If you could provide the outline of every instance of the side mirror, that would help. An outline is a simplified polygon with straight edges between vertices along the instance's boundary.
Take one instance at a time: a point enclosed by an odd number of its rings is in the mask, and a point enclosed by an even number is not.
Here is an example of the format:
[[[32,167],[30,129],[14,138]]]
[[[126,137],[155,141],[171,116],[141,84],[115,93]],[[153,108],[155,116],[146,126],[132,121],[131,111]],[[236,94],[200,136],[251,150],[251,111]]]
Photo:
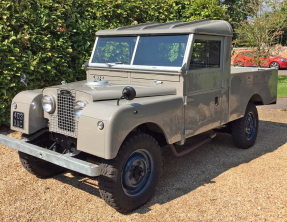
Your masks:
[[[27,78],[25,74],[22,74],[21,77],[21,82],[26,82]]]
[[[24,84],[26,86],[27,90],[29,90],[26,82],[27,80],[27,78],[25,74],[23,74],[22,73],[20,82]]]
[[[120,99],[133,100],[136,96],[136,92],[134,88],[129,86],[128,86],[124,88],[122,92],[122,96],[118,99],[117,104],[118,106],[119,104]]]

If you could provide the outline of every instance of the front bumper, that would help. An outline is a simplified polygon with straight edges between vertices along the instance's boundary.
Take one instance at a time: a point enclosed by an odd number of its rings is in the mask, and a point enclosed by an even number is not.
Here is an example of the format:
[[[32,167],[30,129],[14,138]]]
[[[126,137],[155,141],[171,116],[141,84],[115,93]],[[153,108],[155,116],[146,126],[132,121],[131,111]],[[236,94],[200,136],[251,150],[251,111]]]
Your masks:
[[[19,140],[2,135],[0,135],[0,144],[7,146],[19,151],[52,163],[73,171],[81,173],[92,177],[99,176],[100,174],[100,169],[99,165],[80,160],[73,157],[75,155],[71,154],[61,154],[54,151],[43,148],[26,142],[25,140]]]

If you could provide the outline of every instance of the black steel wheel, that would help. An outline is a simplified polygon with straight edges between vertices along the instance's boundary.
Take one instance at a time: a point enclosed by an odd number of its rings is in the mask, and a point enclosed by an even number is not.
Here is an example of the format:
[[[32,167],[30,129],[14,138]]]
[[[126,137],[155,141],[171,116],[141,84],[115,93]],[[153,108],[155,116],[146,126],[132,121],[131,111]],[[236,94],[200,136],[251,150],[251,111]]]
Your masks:
[[[257,137],[259,121],[258,120],[258,115],[256,106],[252,103],[248,103],[244,117],[241,118],[232,122],[231,125],[231,133],[233,140],[234,143],[238,148],[247,149],[253,146],[255,142]]]
[[[111,160],[105,160],[101,165],[101,174],[99,178],[99,184],[101,197],[105,200],[105,202],[114,208],[119,212],[124,213],[130,212],[138,208],[148,202],[154,193],[161,173],[162,163],[161,150],[156,140],[148,134],[142,133],[132,133],[125,141],[121,147],[116,158]]]

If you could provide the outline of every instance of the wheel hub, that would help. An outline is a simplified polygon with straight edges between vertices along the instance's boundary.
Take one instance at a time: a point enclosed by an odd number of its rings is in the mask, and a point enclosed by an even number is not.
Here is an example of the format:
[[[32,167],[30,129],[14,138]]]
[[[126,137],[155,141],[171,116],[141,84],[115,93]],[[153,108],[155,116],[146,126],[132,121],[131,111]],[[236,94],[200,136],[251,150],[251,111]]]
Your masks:
[[[141,150],[134,152],[128,159],[124,167],[124,169],[122,175],[122,185],[125,193],[129,196],[138,196],[146,190],[150,183],[152,178],[153,172],[153,160],[150,153],[148,151],[144,150]]]
[[[139,181],[144,175],[143,170],[143,168],[139,166],[135,166],[134,169],[131,170],[130,178],[134,178],[135,181]]]
[[[273,68],[279,69],[279,64],[278,63],[274,63],[274,62],[270,64],[270,67]]]

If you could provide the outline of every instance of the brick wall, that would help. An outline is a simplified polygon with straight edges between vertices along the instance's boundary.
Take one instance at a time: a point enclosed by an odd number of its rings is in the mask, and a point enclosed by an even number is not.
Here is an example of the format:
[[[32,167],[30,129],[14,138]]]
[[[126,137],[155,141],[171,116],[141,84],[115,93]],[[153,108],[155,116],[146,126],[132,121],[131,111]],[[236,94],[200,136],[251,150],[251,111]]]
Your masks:
[[[286,58],[287,58],[287,46],[281,47],[282,46],[278,47],[278,46],[276,47],[275,45],[274,49],[271,50],[271,52],[273,55],[280,56]],[[255,49],[253,48],[233,48],[231,61],[233,65],[233,61],[237,54],[244,51],[252,51]]]

